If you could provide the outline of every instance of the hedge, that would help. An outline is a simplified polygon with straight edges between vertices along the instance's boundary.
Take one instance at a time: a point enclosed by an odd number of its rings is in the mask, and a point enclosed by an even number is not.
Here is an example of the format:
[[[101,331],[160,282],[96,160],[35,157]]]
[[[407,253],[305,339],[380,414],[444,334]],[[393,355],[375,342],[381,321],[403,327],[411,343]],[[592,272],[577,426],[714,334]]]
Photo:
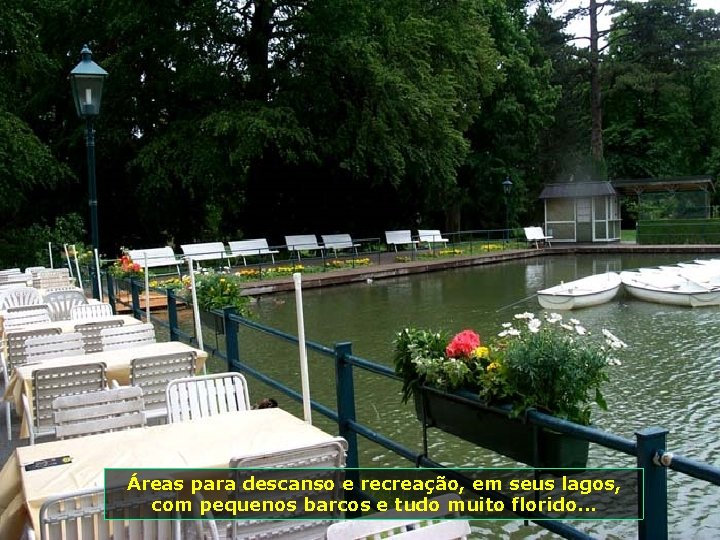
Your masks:
[[[671,220],[651,220],[637,221],[637,244],[720,244],[720,219],[673,219]]]

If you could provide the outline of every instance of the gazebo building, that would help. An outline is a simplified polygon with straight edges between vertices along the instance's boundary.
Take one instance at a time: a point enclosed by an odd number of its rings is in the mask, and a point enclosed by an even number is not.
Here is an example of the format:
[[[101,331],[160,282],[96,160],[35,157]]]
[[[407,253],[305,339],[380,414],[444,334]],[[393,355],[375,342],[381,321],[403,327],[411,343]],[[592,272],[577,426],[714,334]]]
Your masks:
[[[621,224],[618,195],[610,182],[605,181],[577,182],[547,184],[539,196],[544,201],[545,223],[546,234],[553,237],[553,242],[612,242],[620,240]]]

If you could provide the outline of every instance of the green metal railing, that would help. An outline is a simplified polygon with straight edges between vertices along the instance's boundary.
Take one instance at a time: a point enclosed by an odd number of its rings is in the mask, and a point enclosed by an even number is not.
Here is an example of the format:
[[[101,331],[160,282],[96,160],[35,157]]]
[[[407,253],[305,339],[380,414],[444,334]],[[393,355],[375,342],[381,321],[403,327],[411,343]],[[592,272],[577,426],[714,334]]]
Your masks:
[[[644,471],[638,480],[643,482],[642,489],[638,490],[638,515],[644,515],[644,519],[638,521],[638,537],[642,540],[668,539],[667,471],[672,470],[720,487],[720,468],[688,458],[671,454],[666,451],[667,430],[655,426],[636,431],[634,441],[596,428],[578,425],[537,411],[528,411],[526,421],[531,424],[575,437],[635,457],[637,466]],[[426,444],[422,453],[408,448],[357,421],[354,383],[355,369],[394,380],[401,380],[390,368],[352,354],[352,345],[348,342],[337,343],[332,347],[307,341],[307,348],[332,361],[335,367],[336,393],[336,410],[311,399],[312,409],[338,424],[338,434],[348,441],[347,468],[359,468],[358,436],[373,442],[420,467],[443,468],[441,464],[429,458]],[[250,376],[301,403],[303,397],[300,393],[244,362],[240,357],[238,337],[240,326],[291,343],[299,343],[296,336],[239,316],[232,308],[212,313],[223,318],[225,328],[224,349],[212,348],[209,352],[226,361],[228,371],[237,371]],[[171,340],[181,340],[196,343],[194,336],[181,330],[178,324],[178,311],[176,291],[167,288],[167,321],[151,315],[152,323],[167,328]],[[530,515],[518,515],[566,538],[575,539],[591,538],[585,533],[561,521],[538,521],[544,515],[535,513]],[[131,309],[136,318],[142,318],[139,301],[143,283],[133,280],[130,284]],[[110,275],[107,280],[109,298],[114,299],[115,282]],[[462,399],[478,401],[476,396],[468,393]],[[354,470],[349,474],[359,476],[360,471]]]

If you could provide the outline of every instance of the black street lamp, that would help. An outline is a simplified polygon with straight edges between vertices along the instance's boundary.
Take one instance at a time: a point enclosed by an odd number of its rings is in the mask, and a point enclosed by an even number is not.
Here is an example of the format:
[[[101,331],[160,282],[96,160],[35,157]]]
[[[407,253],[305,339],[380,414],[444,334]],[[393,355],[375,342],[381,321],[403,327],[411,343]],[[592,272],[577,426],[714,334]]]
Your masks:
[[[506,241],[509,241],[509,196],[511,192],[513,184],[508,175],[502,183],[505,201],[506,217],[505,223],[506,227],[505,226]]]
[[[97,195],[95,169],[95,146],[93,120],[100,112],[103,85],[108,73],[94,62],[91,58],[92,54],[88,46],[84,45],[81,51],[81,62],[70,72],[70,78],[74,101],[78,116],[86,120],[86,139],[88,170],[89,198],[91,229],[91,242],[94,250],[99,250],[98,216],[97,211]],[[96,280],[93,279],[93,294],[94,298],[100,298]]]

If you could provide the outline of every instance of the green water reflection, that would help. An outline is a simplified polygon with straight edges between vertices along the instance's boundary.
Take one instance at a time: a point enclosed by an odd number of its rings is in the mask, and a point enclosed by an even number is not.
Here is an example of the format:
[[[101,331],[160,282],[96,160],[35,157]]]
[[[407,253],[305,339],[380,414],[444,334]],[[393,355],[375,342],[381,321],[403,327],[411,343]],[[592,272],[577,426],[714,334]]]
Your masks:
[[[390,366],[394,334],[403,327],[412,325],[457,331],[472,327],[487,337],[499,331],[500,324],[521,311],[542,311],[533,295],[537,290],[594,273],[680,262],[694,257],[673,255],[601,255],[550,257],[380,281],[372,283],[305,291],[303,295],[306,339],[332,347],[335,342],[351,341],[355,354]],[[644,426],[663,426],[669,430],[669,450],[720,466],[719,416],[717,387],[720,382],[720,342],[717,338],[720,314],[718,307],[692,309],[643,303],[623,296],[610,303],[572,313],[592,330],[608,327],[631,346],[623,356],[623,366],[610,368],[611,380],[605,391],[610,411],[595,411],[593,418],[598,427],[629,437]],[[398,383],[356,370],[355,383],[358,420],[385,435],[415,449],[421,449],[421,431],[410,407],[400,404]],[[720,526],[720,489],[670,473],[671,537],[712,538]],[[242,330],[240,349],[243,360],[299,390],[298,347],[254,331]],[[430,437],[430,456],[441,463],[467,467],[512,466],[516,463],[432,429]],[[262,298],[255,307],[258,321],[297,335],[294,294]],[[309,352],[312,397],[335,409],[334,367],[330,358]],[[488,538],[531,538],[552,536],[545,531],[516,522],[478,524],[477,535]],[[376,445],[361,440],[361,466],[407,466],[407,462]],[[585,530],[604,538],[635,537],[634,524],[604,522],[582,525]],[[634,466],[634,459],[591,444],[591,467]],[[301,407],[251,379],[252,398],[274,395],[284,407],[300,415]],[[315,414],[315,425],[336,433],[336,426]]]

